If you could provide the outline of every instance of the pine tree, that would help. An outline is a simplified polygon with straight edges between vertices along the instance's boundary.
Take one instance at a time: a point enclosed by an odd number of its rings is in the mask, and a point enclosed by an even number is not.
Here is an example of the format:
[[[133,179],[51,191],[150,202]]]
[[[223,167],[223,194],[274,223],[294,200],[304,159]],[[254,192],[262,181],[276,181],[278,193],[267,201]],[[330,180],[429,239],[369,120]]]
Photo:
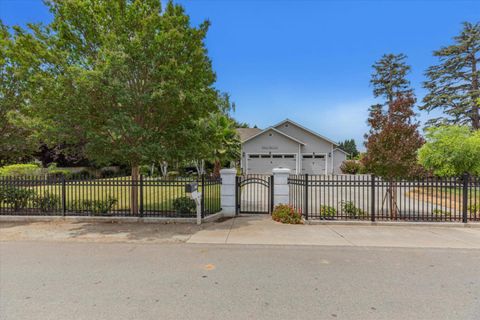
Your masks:
[[[392,102],[397,94],[405,94],[411,92],[410,83],[406,76],[410,72],[411,68],[405,61],[407,57],[404,53],[399,54],[386,54],[372,66],[374,68],[374,72],[370,81],[373,87],[373,92],[375,97],[382,97],[386,98],[386,104],[392,103]]]
[[[479,80],[480,76],[479,64],[480,60],[480,22],[474,24],[465,22],[461,34],[453,38],[455,43],[451,45],[434,52],[434,56],[439,57],[439,64],[432,66],[425,72],[429,80],[424,83],[424,87],[428,90],[428,94],[423,98],[423,104],[419,109],[429,111],[437,109],[442,109],[446,115],[429,121],[429,125],[433,125],[441,123],[460,124],[467,124],[476,130],[480,129],[480,118],[479,114],[480,104],[479,100],[480,94]]]
[[[354,139],[348,139],[344,141],[339,143],[339,148],[348,153],[349,153],[349,158],[352,159],[358,156],[359,153]]]

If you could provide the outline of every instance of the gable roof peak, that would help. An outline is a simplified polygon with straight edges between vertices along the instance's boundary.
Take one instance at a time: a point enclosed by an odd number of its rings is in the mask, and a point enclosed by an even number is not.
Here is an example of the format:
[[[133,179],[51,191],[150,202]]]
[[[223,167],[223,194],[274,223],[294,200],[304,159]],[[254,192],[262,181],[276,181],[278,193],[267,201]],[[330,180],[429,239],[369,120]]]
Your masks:
[[[337,147],[338,145],[338,143],[322,135],[321,135],[314,131],[307,128],[292,120],[288,118],[286,118],[286,119],[272,126],[272,127],[276,127],[275,128],[280,126],[287,122],[288,122],[298,127],[303,130],[312,134],[315,136],[327,141],[331,143],[335,146]]]

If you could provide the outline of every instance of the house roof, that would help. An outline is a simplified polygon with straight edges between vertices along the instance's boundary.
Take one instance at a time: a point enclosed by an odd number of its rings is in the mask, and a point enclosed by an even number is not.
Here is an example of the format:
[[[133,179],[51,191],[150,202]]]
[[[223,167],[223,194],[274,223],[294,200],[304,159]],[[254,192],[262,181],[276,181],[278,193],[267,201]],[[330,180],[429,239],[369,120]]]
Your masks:
[[[312,134],[317,137],[327,141],[331,143],[335,146],[337,147],[339,145],[336,142],[311,130],[291,120],[287,118],[279,123],[276,124],[272,127],[277,127],[287,122],[288,122]]]
[[[305,145],[305,143],[295,138],[290,136],[279,130],[273,127],[269,127],[264,130],[259,132],[243,141],[241,142],[244,143],[253,139],[258,136],[269,131],[273,131],[283,136],[300,144]]]
[[[262,132],[262,130],[258,128],[237,128],[236,130],[239,136],[241,142],[242,142],[259,133],[260,132]]]

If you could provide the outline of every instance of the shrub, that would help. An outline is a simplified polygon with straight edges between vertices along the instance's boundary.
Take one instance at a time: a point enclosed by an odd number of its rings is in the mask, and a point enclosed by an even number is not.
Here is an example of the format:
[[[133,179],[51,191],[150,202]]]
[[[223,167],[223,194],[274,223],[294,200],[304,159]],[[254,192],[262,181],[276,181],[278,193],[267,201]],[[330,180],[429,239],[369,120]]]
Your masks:
[[[342,201],[341,204],[342,212],[347,214],[350,218],[354,218],[354,219],[363,217],[367,214],[361,209],[356,207],[354,203],[351,201]]]
[[[336,209],[332,207],[328,206],[326,206],[322,205],[320,208],[320,214],[321,218],[333,218],[336,214]]]
[[[480,214],[480,204],[473,204],[468,207],[468,211],[473,214],[478,213],[476,214]]]
[[[71,210],[81,212],[89,212],[95,214],[105,214],[111,211],[115,204],[118,202],[117,199],[109,196],[106,200],[78,200],[74,201],[70,206]]]
[[[0,168],[0,176],[21,176],[36,175],[40,173],[41,170],[38,164],[14,164],[12,165],[5,166]]]
[[[115,177],[117,174],[116,170],[110,168],[106,168],[101,170],[101,177],[104,178],[108,178]]]
[[[302,216],[301,212],[296,210],[290,205],[282,204],[278,204],[274,209],[272,213],[272,219],[275,221],[288,224],[301,224],[302,222]]]
[[[450,217],[451,216],[451,212],[447,211],[444,211],[440,209],[434,209],[433,211],[433,215],[437,216],[438,217],[442,217],[442,216],[446,217]]]
[[[344,161],[343,161],[340,167],[342,173],[347,174],[357,174],[361,172],[362,170],[362,166],[360,162],[355,160],[346,160]]]
[[[35,194],[34,190],[12,187],[8,187],[0,190],[0,198],[1,202],[8,205],[13,207],[15,211],[19,211],[27,206],[29,201]]]
[[[43,196],[39,196],[34,198],[33,203],[35,207],[40,209],[43,212],[52,212],[59,208],[60,206],[61,200],[60,202],[60,197],[54,194],[47,192],[45,192]]]
[[[167,177],[174,179],[178,177],[179,176],[179,172],[177,171],[170,171],[167,173]]]
[[[94,173],[93,173],[87,169],[83,169],[78,172],[72,175],[72,176],[76,176],[74,177],[84,179],[90,178],[94,178],[96,177]]]
[[[194,200],[186,196],[182,196],[184,197],[179,197],[173,200],[173,207],[176,213],[181,214],[191,214],[196,212],[196,204]]]
[[[48,175],[51,178],[59,179],[57,178],[69,178],[73,175],[72,174],[69,170],[61,169],[56,169],[50,170],[49,168]]]

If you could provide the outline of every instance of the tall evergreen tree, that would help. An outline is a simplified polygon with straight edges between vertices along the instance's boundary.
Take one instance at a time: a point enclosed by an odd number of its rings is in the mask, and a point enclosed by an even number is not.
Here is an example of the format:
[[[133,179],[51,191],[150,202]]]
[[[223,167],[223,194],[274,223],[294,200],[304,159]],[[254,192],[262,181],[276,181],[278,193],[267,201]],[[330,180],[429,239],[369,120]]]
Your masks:
[[[348,153],[349,153],[349,158],[353,159],[353,158],[357,157],[359,153],[357,148],[356,143],[354,139],[348,139],[344,141],[339,143],[339,148],[343,150]]]
[[[480,97],[480,21],[474,24],[466,22],[463,25],[463,29],[459,35],[454,38],[454,44],[444,47],[439,50],[434,52],[434,56],[439,57],[439,65],[431,66],[426,72],[429,81],[424,82],[424,87],[428,90],[428,94],[423,98],[423,104],[419,109],[429,111],[437,109],[443,109],[445,116],[433,119],[429,121],[430,126],[441,123],[467,124],[476,130],[480,129],[480,117],[479,113],[480,105],[478,98]]]
[[[374,70],[370,81],[373,88],[373,93],[375,97],[382,97],[386,99],[386,103],[392,103],[397,94],[403,94],[411,92],[410,83],[406,76],[410,72],[411,68],[405,61],[407,57],[404,53],[399,54],[386,54],[372,66]]]

